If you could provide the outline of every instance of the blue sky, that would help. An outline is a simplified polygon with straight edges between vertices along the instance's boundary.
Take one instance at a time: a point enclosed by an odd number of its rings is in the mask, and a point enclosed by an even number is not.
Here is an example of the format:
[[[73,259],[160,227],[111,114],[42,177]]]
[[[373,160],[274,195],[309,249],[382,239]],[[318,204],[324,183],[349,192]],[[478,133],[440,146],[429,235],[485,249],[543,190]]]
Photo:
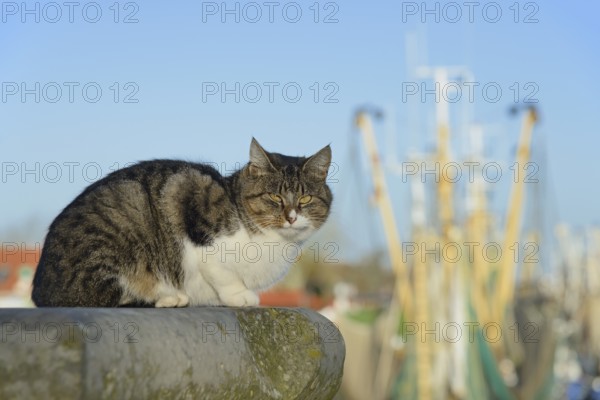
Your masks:
[[[133,161],[164,157],[223,163],[227,169],[246,161],[250,139],[253,135],[269,150],[292,154],[309,154],[330,143],[340,171],[333,188],[338,197],[337,218],[348,221],[352,207],[367,204],[365,199],[354,200],[351,196],[355,170],[348,161],[352,112],[357,106],[367,103],[384,106],[397,123],[378,127],[378,140],[384,146],[384,129],[395,129],[396,149],[385,148],[403,159],[410,148],[420,149],[433,143],[433,103],[430,96],[425,102],[402,102],[402,84],[416,81],[407,66],[406,37],[411,33],[420,40],[414,63],[467,66],[481,86],[491,82],[503,88],[499,102],[488,102],[478,90],[470,108],[461,103],[450,110],[470,109],[489,137],[490,157],[509,164],[518,134],[518,121],[508,118],[516,81],[521,97],[535,88],[542,119],[535,133],[537,141],[543,136],[547,162],[543,176],[547,179],[549,210],[554,220],[581,226],[599,222],[597,173],[600,124],[598,113],[600,84],[596,74],[600,66],[598,14],[600,7],[596,2],[482,2],[475,9],[470,23],[467,7],[461,6],[462,17],[453,24],[456,8],[438,2],[439,23],[433,14],[407,14],[422,2],[279,2],[269,23],[269,9],[260,1],[262,16],[255,24],[245,20],[255,18],[255,8],[239,2],[239,24],[233,14],[207,14],[217,2],[118,2],[119,15],[115,16],[114,2],[81,3],[74,10],[72,24],[66,6],[61,6],[62,15],[55,24],[45,20],[56,19],[56,9],[41,1],[39,24],[29,15],[4,4],[0,30],[0,80],[3,84],[0,102],[0,159],[3,167],[0,201],[0,232],[12,231],[33,222],[41,228],[32,232],[30,240],[42,241],[45,228],[59,211],[98,174]],[[240,83],[240,102],[230,93],[223,103],[219,95],[208,95],[202,87],[223,82],[230,90]],[[392,177],[399,215],[406,221],[406,199],[403,188]],[[418,113],[420,123],[413,130],[407,129],[413,112]],[[91,24],[96,12],[96,3],[103,12],[98,22]],[[34,92],[21,98],[21,83]],[[262,89],[262,97],[254,103],[256,84]],[[35,170],[38,162],[40,171],[22,175],[23,167]],[[54,103],[57,85],[62,89],[62,97]],[[272,82],[273,102],[264,82]],[[297,9],[303,11],[298,23],[293,21]],[[129,14],[137,23],[122,22]],[[436,2],[427,2],[427,8],[435,10]],[[69,101],[69,87],[73,87],[73,102]],[[493,23],[498,7],[503,14]],[[234,10],[236,2],[226,2],[227,7]],[[298,87],[303,93],[293,102]],[[323,23],[326,16],[338,22]],[[36,2],[24,2],[33,10]],[[315,24],[315,8],[320,10]],[[460,143],[453,151],[460,154]],[[525,23],[527,17],[538,22]]]

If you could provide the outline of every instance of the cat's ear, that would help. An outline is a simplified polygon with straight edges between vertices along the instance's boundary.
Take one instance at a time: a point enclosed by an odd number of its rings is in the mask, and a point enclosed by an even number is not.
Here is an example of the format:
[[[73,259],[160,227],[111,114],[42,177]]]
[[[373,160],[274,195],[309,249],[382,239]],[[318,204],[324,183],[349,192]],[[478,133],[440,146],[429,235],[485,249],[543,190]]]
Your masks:
[[[312,178],[324,182],[327,176],[328,170],[330,166],[331,162],[331,149],[329,144],[322,149],[306,160],[303,167],[303,171]]]
[[[248,168],[251,175],[256,176],[262,175],[268,172],[273,172],[275,168],[269,159],[267,153],[254,137],[252,139],[250,149],[250,162]]]

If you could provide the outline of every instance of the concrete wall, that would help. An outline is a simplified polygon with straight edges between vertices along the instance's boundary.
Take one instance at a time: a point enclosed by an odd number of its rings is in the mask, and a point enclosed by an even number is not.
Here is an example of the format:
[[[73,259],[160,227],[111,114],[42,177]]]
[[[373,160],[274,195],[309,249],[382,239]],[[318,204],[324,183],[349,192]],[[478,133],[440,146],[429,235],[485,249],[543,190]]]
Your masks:
[[[206,308],[158,309],[108,309],[70,308],[0,309],[0,399],[56,398],[63,399],[320,399],[332,399],[340,387],[345,351],[344,342],[338,330],[331,322],[315,312],[301,309],[267,308],[239,308],[211,307]]]

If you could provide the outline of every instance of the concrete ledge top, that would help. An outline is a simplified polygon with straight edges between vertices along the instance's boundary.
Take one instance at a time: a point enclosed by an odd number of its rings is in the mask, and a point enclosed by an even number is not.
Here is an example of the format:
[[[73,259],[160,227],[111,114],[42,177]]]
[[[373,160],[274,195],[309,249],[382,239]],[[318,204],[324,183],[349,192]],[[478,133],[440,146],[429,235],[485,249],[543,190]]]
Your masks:
[[[132,308],[109,309],[103,308],[68,308],[0,309],[0,398],[168,399],[332,399],[341,383],[345,349],[342,336],[334,324],[318,313],[306,309],[199,307],[174,309]]]

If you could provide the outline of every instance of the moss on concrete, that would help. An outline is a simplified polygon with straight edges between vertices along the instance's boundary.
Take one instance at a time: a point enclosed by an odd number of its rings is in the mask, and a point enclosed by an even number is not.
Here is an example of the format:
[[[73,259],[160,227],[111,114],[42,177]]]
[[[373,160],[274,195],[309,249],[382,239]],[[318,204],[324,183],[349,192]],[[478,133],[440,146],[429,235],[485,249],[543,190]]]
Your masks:
[[[53,343],[22,340],[15,336],[0,345],[0,398],[88,398],[111,399],[131,398],[150,399],[215,399],[232,400],[259,399],[331,399],[340,387],[345,350],[341,335],[329,321],[314,312],[296,309],[252,308],[215,308],[165,309],[55,309],[0,310],[0,321],[77,322],[75,337],[65,337]],[[124,343],[113,338],[111,327],[134,323],[139,332],[136,343]],[[92,322],[99,325],[105,333],[96,341],[82,340],[81,325]],[[218,334],[203,335],[203,324],[216,324]],[[238,330],[233,337],[229,336],[234,324]]]

